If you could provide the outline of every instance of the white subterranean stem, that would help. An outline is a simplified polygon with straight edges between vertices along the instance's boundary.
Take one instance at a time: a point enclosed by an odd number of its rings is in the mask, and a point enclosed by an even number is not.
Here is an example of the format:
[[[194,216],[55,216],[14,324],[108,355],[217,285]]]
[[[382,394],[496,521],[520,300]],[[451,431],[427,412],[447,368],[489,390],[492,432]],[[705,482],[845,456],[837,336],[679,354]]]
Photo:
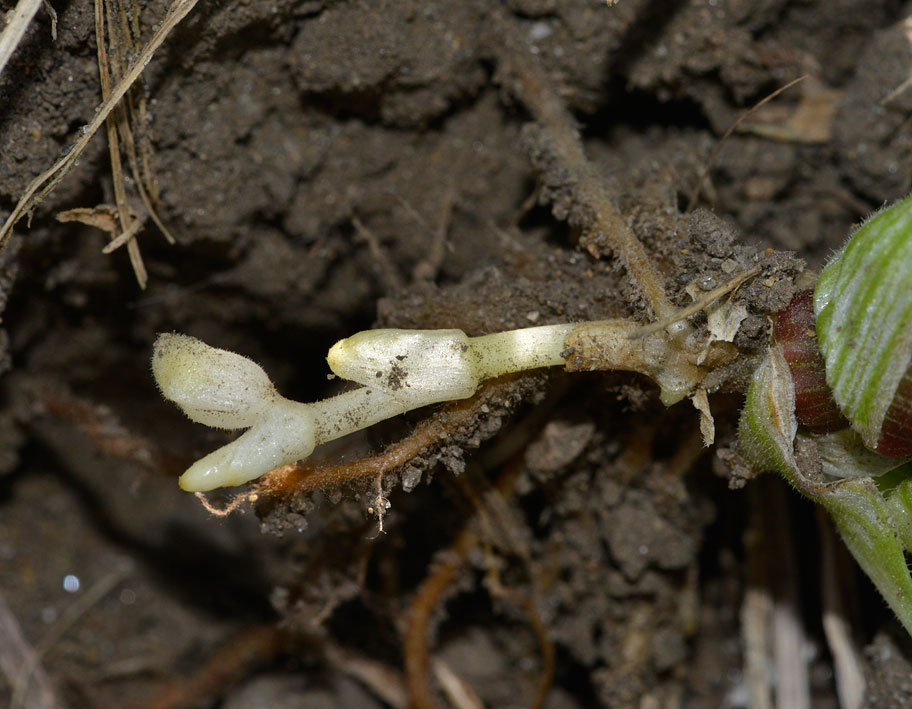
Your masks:
[[[578,325],[562,324],[469,338],[461,330],[378,330],[361,332],[334,345],[327,358],[334,373],[364,386],[313,404],[297,403],[280,396],[261,367],[241,355],[214,348],[194,338],[177,334],[161,334],[155,342],[152,371],[164,397],[176,403],[192,420],[222,429],[250,428],[237,439],[194,463],[179,480],[183,490],[204,491],[219,487],[243,484],[277,467],[308,457],[316,446],[418,407],[472,396],[484,379],[528,369],[564,364],[564,340]]]
[[[385,393],[363,387],[316,403],[300,403],[277,396],[273,405],[256,424],[234,441],[216,450],[193,464],[181,477],[179,483],[183,490],[195,492],[205,491],[220,487],[241,485],[273,469],[308,457],[315,447],[409,410],[408,406]]]
[[[382,329],[363,331],[336,343],[329,351],[327,361],[336,375],[372,388],[391,393],[412,403],[412,408],[439,402],[466,398],[473,395],[483,380],[525,370],[565,364],[565,339],[580,324],[557,324],[503,332],[470,338],[462,330],[418,330]]]

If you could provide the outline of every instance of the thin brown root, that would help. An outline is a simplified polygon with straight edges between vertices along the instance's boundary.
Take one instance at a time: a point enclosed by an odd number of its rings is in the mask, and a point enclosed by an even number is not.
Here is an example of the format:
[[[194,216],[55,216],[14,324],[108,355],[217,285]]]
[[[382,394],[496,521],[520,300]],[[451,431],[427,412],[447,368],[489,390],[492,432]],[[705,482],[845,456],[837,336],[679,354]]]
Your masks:
[[[210,501],[204,492],[196,492],[195,495],[205,509],[211,514],[217,517],[227,517],[235,511],[244,503],[249,501],[253,501],[254,495],[242,494],[238,495],[233,498],[223,507],[215,507]]]
[[[428,253],[412,270],[412,281],[431,281],[435,279],[445,259],[447,243],[447,233],[450,226],[452,212],[456,197],[456,191],[451,178],[444,197],[436,229],[432,229],[433,239]],[[399,200],[412,215],[423,222],[416,210],[403,198],[399,197]]]
[[[444,409],[423,422],[408,436],[388,448],[382,454],[339,465],[320,465],[303,461],[277,468],[262,476],[256,486],[256,494],[266,497],[284,498],[322,488],[330,487],[370,477],[383,476],[402,467],[424,451],[448,437],[482,413],[485,406],[503,394],[515,377],[503,377],[483,384],[476,395],[471,398],[449,404]]]
[[[416,709],[435,709],[439,706],[430,683],[431,665],[429,630],[431,616],[441,600],[457,579],[470,552],[482,542],[476,527],[484,527],[485,511],[480,506],[474,519],[483,522],[478,526],[472,520],[463,528],[437,564],[420,585],[412,600],[407,616],[403,646],[407,686],[410,705]],[[543,657],[543,677],[539,687],[536,707],[541,707],[550,688],[553,674],[553,649],[540,618],[531,603],[527,605],[521,596],[505,590],[497,580],[494,586],[506,596],[526,608],[542,647]],[[505,467],[494,486],[493,492],[502,498],[511,495],[522,467],[522,456],[515,456]],[[478,503],[480,499],[472,490],[469,498]]]
[[[555,653],[554,646],[547,634],[547,630],[536,607],[530,599],[514,590],[503,587],[498,581],[496,587],[489,587],[492,595],[505,600],[524,609],[538,642],[542,660],[538,673],[539,677],[535,698],[532,705],[533,709],[542,709],[545,705],[553,683],[555,664]]]
[[[413,598],[408,614],[403,646],[406,675],[406,683],[410,706],[414,709],[437,709],[439,705],[430,684],[430,660],[428,630],[431,616],[441,599],[456,580],[470,551],[479,544],[478,534],[468,525],[460,533],[445,555],[421,584]]]
[[[603,237],[624,264],[631,278],[642,293],[658,320],[674,316],[675,307],[666,296],[662,278],[653,266],[651,259],[618,210],[604,180],[586,159],[580,135],[572,116],[548,80],[535,56],[524,50],[524,43],[508,30],[509,22],[505,20],[500,23],[504,40],[498,43],[500,55],[500,67],[506,87],[523,102],[553,141],[553,148],[544,159],[559,163],[564,183],[573,186],[575,205],[569,211],[571,224],[580,227],[585,234],[580,243],[597,257],[599,253],[598,241]]]
[[[61,385],[41,386],[36,393],[48,414],[73,423],[88,437],[96,448],[107,456],[138,462],[153,472],[175,475],[187,467],[187,461],[166,453],[150,440],[127,431],[119,420],[108,410],[74,394]]]
[[[750,278],[760,273],[762,267],[758,265],[751,268],[734,277],[724,284],[707,293],[704,297],[688,306],[677,311],[672,316],[641,327],[627,335],[628,339],[638,339],[659,331],[675,323],[685,319],[697,313],[728,293],[734,291]]]
[[[503,585],[490,540],[484,544],[487,567],[487,588],[492,597],[498,598],[521,608],[525,611],[539,644],[542,661],[538,672],[539,680],[535,699],[532,705],[533,709],[543,709],[553,683],[555,650],[540,615],[532,600],[519,592]],[[510,522],[507,507],[507,493],[512,491],[522,467],[523,456],[518,454],[508,462],[505,471],[497,482],[497,486],[488,496],[484,504],[468,483],[462,486],[476,506],[480,525],[489,540],[495,538],[492,521],[499,521],[496,538],[507,540],[510,549],[521,557],[527,566],[532,567],[528,547],[517,539],[518,535],[512,532],[513,526]]]
[[[393,292],[399,291],[402,287],[402,280],[386,252],[381,246],[375,234],[360,221],[356,216],[350,220],[359,238],[366,243],[374,260],[378,266],[388,291]]]
[[[246,629],[228,639],[191,677],[176,681],[163,689],[146,705],[144,709],[175,709],[209,703],[222,696],[228,688],[246,677],[257,668],[267,664],[289,647],[291,643],[287,633],[276,625],[270,624]]]
[[[808,75],[804,74],[777,89],[759,101],[742,114],[738,118],[726,131],[720,139],[709,158],[701,169],[696,186],[690,196],[685,212],[690,212],[695,205],[710,170],[728,139],[741,124],[745,120],[761,107],[798,83],[806,79]]]
[[[194,8],[198,0],[175,0],[162,23],[144,48],[139,54],[124,77],[112,89],[110,96],[100,106],[90,124],[84,127],[79,138],[70,150],[50,168],[38,176],[29,184],[24,193],[0,230],[0,249],[4,248],[9,240],[13,228],[23,216],[32,211],[54,188],[75,165],[88,143],[126,93],[137,79],[165,39],[179,22]]]
[[[375,480],[375,485],[376,493],[367,512],[376,516],[378,525],[378,536],[384,533],[384,518],[391,505],[389,501],[383,494],[383,474],[378,474]]]

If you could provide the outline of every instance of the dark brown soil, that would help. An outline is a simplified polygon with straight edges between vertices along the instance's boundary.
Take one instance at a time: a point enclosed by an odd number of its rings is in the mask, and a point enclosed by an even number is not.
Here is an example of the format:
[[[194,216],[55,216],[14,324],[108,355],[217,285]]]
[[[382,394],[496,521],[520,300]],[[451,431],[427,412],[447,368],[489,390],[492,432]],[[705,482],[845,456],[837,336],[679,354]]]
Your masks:
[[[801,258],[816,269],[866,213],[912,190],[912,89],[881,103],[912,71],[907,7],[897,0],[621,0],[615,6],[554,0],[354,1],[278,0],[268,3],[201,3],[169,37],[144,74],[162,219],[179,239],[170,246],[149,220],[139,240],[151,280],[139,291],[124,250],[103,256],[104,232],[53,219],[62,210],[114,202],[108,147],[102,134],[0,257],[0,593],[70,707],[178,706],[383,707],[394,701],[351,668],[370,659],[401,681],[404,631],[417,589],[468,527],[476,541],[431,617],[432,649],[490,708],[532,705],[543,657],[526,598],[554,648],[554,681],[546,707],[746,707],[739,614],[751,573],[747,537],[757,529],[755,501],[772,479],[730,491],[726,474],[743,381],[766,334],[766,314],[786,305]],[[721,454],[700,451],[696,414],[684,404],[665,410],[648,382],[617,373],[535,374],[506,385],[469,425],[384,483],[391,506],[378,533],[370,484],[326,491],[282,505],[215,518],[174,482],[185,464],[229,438],[191,423],[158,395],[147,366],[156,332],[180,331],[256,359],[287,396],[309,401],[334,392],[323,357],[335,340],[371,326],[462,328],[471,335],[568,320],[647,317],[638,294],[608,246],[577,228],[572,183],[551,160],[548,138],[512,87],[505,52],[515,61],[536,63],[578,122],[586,151],[623,215],[660,267],[673,301],[684,305],[688,283],[708,292],[767,249],[764,276],[741,294],[752,310],[736,342],[745,356],[719,380],[714,405]],[[0,218],[7,216],[30,180],[68,149],[101,102],[90,2],[59,3],[58,41],[41,11],[0,79]],[[863,577],[846,565],[845,584],[858,586],[850,613],[871,682],[870,707],[907,705],[912,650]],[[766,514],[790,516],[814,706],[838,706],[829,651],[821,625],[817,524],[812,507],[795,500]],[[409,433],[428,411],[345,439],[322,454],[329,460],[356,460]],[[801,73],[809,77],[748,117],[717,154],[696,207],[688,213],[688,200],[724,130],[756,102]],[[144,2],[138,18],[147,40],[168,7]],[[512,475],[511,492],[492,504],[486,485]],[[64,590],[67,575],[79,577],[79,591]],[[12,695],[0,676],[0,704]]]

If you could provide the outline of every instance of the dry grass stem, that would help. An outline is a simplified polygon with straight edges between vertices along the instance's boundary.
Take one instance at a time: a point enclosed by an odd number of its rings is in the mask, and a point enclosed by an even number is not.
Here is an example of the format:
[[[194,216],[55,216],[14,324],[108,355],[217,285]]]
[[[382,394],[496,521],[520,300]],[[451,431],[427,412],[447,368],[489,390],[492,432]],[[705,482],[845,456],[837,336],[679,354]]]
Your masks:
[[[821,589],[823,605],[822,626],[833,660],[835,680],[840,709],[860,709],[863,704],[866,686],[862,660],[851,631],[851,626],[848,604],[845,597],[852,591],[841,581],[853,572],[848,569],[838,567],[837,553],[845,554],[845,550],[839,544],[831,520],[819,506],[816,510],[817,526],[821,540]]]
[[[142,227],[128,206],[118,138],[118,114],[123,114],[123,105],[119,104],[106,119],[106,125],[115,197],[121,232],[121,239],[125,239],[131,264],[141,289],[145,289],[148,279],[148,275],[143,262],[138,243],[134,237]],[[111,94],[111,81],[106,46],[105,31],[104,4],[103,0],[95,0],[95,18],[96,40],[102,99],[107,100]],[[112,234],[112,239],[117,242],[117,238]]]
[[[371,658],[354,653],[329,642],[325,642],[323,655],[335,670],[354,679],[394,709],[408,709],[408,702],[404,679],[401,673],[392,667]]]
[[[57,31],[58,21],[58,16],[56,11],[49,0],[42,0],[44,9],[49,15],[51,22],[51,35],[52,41],[56,42],[58,37]]]
[[[4,248],[10,237],[14,226],[24,216],[35,208],[54,188],[73,167],[93,136],[137,79],[158,49],[173,29],[195,6],[198,0],[175,0],[162,23],[132,64],[123,78],[112,88],[110,96],[99,107],[92,121],[82,129],[80,137],[69,151],[50,168],[35,178],[29,185],[0,230],[0,249]]]
[[[638,339],[659,331],[677,322],[685,319],[702,310],[724,295],[735,290],[747,280],[761,272],[761,266],[755,266],[734,277],[724,284],[708,292],[704,297],[688,306],[676,311],[672,316],[644,326],[627,336],[631,339]]]
[[[40,661],[51,648],[55,646],[66,633],[96,605],[131,574],[134,568],[132,562],[125,562],[118,568],[105,575],[89,588],[70,605],[66,608],[59,618],[45,633],[36,646],[30,661],[24,662],[20,673],[13,686],[13,693],[9,709],[33,709],[27,694],[34,672],[40,668]]]
[[[484,705],[472,688],[440,657],[435,657],[431,665],[434,675],[451,705],[456,709],[485,709]]]
[[[740,610],[740,622],[743,647],[743,671],[748,697],[748,705],[753,709],[772,709],[773,705],[770,688],[773,672],[770,660],[772,655],[771,622],[774,602],[770,588],[770,561],[769,556],[770,544],[766,534],[767,529],[762,523],[762,495],[751,487],[749,494],[751,509],[749,525],[744,534],[744,543],[746,559],[746,583]]]
[[[8,684],[13,687],[18,687],[23,703],[32,709],[56,709],[61,706],[46,671],[40,662],[40,657],[37,651],[29,645],[24,636],[20,624],[0,594],[0,670],[6,678]]]
[[[798,564],[793,544],[795,532],[790,519],[786,487],[778,481],[771,481],[763,498],[763,515],[762,520],[771,549],[776,549],[775,560],[769,559],[776,566],[768,571],[774,588],[771,626],[774,675],[776,679],[775,690],[775,706],[797,709],[811,709],[810,677],[805,649],[808,643],[802,618],[798,594]],[[759,486],[753,486],[752,493],[757,490]]]
[[[147,104],[146,93],[133,87],[115,113],[118,131],[131,172],[135,187],[148,214],[169,243],[177,242],[158,214],[158,187],[151,165],[153,150],[147,129]],[[105,0],[107,6],[108,28],[112,53],[110,68],[112,77],[118,82],[129,69],[129,57],[139,52],[140,48],[136,39],[140,33],[136,10],[128,10],[126,0]],[[134,128],[141,137],[138,146],[134,134]],[[143,79],[141,75],[138,81],[142,83]]]
[[[22,38],[43,0],[20,0],[12,11],[9,22],[0,35],[0,76]]]
[[[912,87],[912,75],[911,75],[903,81],[885,97],[881,99],[879,103],[883,106],[893,101],[901,94],[911,87]],[[912,25],[909,20],[906,20],[907,24]]]
[[[749,706],[753,709],[772,709],[772,700],[769,687],[772,670],[769,663],[770,649],[770,641],[769,624],[772,611],[772,599],[767,589],[752,587],[748,587],[745,591],[740,613],[742,640],[744,647],[744,675],[749,701]]]

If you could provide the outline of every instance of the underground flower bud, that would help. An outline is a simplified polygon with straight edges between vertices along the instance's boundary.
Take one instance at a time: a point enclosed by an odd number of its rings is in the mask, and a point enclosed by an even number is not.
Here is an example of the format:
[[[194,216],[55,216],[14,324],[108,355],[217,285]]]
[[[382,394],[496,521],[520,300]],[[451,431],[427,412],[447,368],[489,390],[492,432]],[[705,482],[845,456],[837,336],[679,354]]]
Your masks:
[[[160,334],[154,345],[152,367],[154,377],[164,397],[176,403],[191,420],[216,428],[233,429],[249,427],[259,420],[264,410],[272,405],[278,395],[264,370],[251,360],[238,354],[212,347],[195,338],[179,334]]]
[[[331,370],[338,376],[387,393],[410,403],[414,407],[473,396],[480,382],[477,356],[469,344],[470,340],[462,330],[420,330],[378,329],[358,333],[335,344],[328,353],[327,360]]]
[[[360,332],[335,344],[328,353],[327,360],[332,371],[338,376],[389,394],[415,408],[434,403],[467,398],[473,395],[483,380],[529,369],[563,365],[567,362],[561,353],[566,349],[566,338],[579,324],[559,324],[509,331],[469,338],[462,330],[418,330],[382,329]]]

